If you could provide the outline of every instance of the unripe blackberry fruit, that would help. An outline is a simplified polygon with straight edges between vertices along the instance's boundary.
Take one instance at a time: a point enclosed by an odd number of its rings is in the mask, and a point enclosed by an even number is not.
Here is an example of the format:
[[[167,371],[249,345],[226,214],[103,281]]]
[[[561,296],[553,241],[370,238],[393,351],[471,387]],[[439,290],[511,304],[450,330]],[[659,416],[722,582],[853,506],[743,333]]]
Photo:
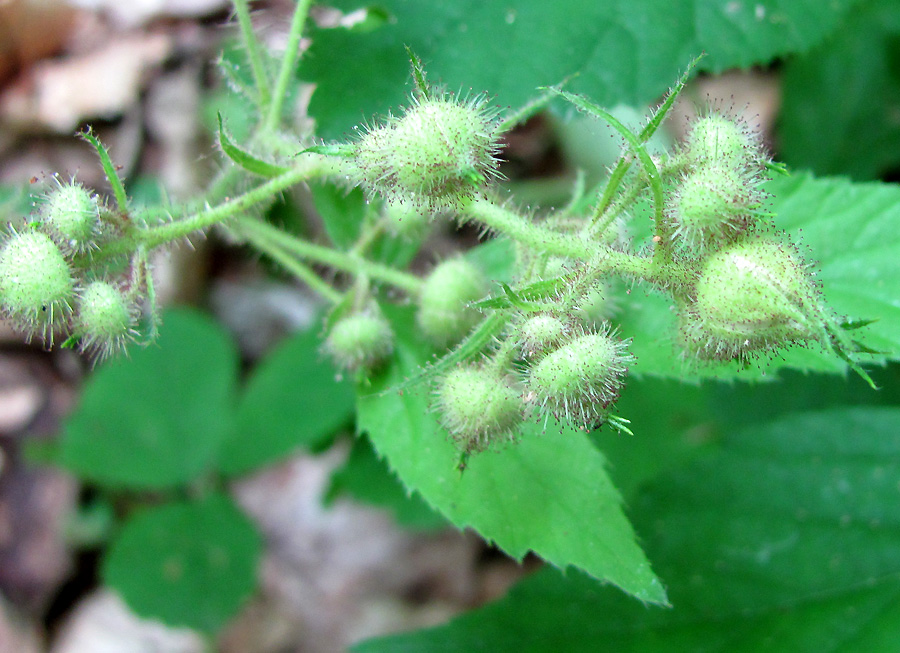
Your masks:
[[[380,312],[368,310],[343,317],[334,324],[324,344],[324,348],[339,368],[350,371],[371,370],[384,362],[393,352],[394,335],[390,325]]]
[[[541,413],[551,413],[556,419],[586,430],[594,428],[606,417],[608,408],[618,398],[628,363],[634,359],[626,350],[626,344],[607,332],[581,334],[545,356],[528,370],[526,381],[527,390]]]
[[[756,169],[760,167],[762,156],[762,147],[758,134],[750,129],[742,120],[726,116],[719,113],[712,113],[696,120],[693,124],[686,142],[686,149],[689,160],[697,167],[713,164],[725,166],[738,171]]]
[[[62,321],[69,312],[74,289],[74,281],[70,267],[58,245],[49,236],[37,231],[27,231],[22,233],[14,233],[8,238],[0,251],[0,303],[5,313],[21,328],[28,330],[42,330],[52,337],[52,327]]]
[[[510,386],[500,374],[475,365],[466,365],[455,368],[440,380],[437,389],[437,405],[441,423],[449,433],[457,447],[464,453],[472,453],[485,450],[494,443],[504,440],[511,440],[515,428],[522,422],[524,405],[520,393]]]
[[[417,99],[402,117],[369,132],[356,146],[356,165],[365,184],[372,190],[378,191],[390,201],[407,201],[432,211],[451,208],[472,195],[488,178],[497,176],[498,133],[494,117],[484,109],[482,100],[461,103],[449,97]]]
[[[727,166],[713,163],[696,169],[685,176],[667,207],[669,218],[674,226],[674,234],[678,242],[696,253],[702,253],[723,243],[735,240],[752,228],[753,210],[759,206],[761,198],[755,184],[747,175]]]
[[[564,321],[555,315],[545,314],[537,314],[525,319],[517,329],[516,336],[523,358],[528,359],[536,358],[559,346],[569,336],[570,328]]]
[[[818,339],[821,332],[818,291],[796,253],[783,243],[767,238],[755,238],[731,245],[711,255],[707,260],[696,284],[693,301],[681,316],[681,335],[687,350],[702,359],[717,360],[745,359],[750,355],[790,343]]]
[[[90,283],[79,291],[75,321],[75,332],[80,338],[80,349],[94,353],[101,359],[124,348],[128,340],[134,336],[137,319],[137,306],[117,286],[106,281],[98,280]]]
[[[42,227],[60,246],[68,251],[82,252],[95,246],[95,239],[100,225],[99,214],[99,205],[96,197],[81,185],[76,183],[60,184],[48,194],[41,211],[43,218]]]
[[[484,297],[487,292],[487,282],[482,273],[472,264],[461,258],[455,258],[440,263],[425,280],[419,298],[418,323],[427,339],[437,346],[447,346],[460,340],[480,319],[480,313],[474,309],[470,308],[468,304]]]

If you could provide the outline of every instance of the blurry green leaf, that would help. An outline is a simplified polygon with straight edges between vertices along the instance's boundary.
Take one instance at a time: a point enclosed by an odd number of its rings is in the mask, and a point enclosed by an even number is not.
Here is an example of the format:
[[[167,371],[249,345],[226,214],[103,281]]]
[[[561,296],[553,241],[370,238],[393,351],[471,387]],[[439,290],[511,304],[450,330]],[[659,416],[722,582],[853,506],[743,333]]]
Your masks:
[[[518,560],[531,550],[558,567],[577,566],[646,602],[665,603],[666,594],[636,542],[631,527],[622,512],[621,498],[608,479],[602,455],[592,446],[584,434],[534,423],[523,426],[521,442],[497,452],[487,452],[471,457],[463,474],[457,468],[459,454],[429,408],[428,389],[418,386],[399,392],[389,390],[417,371],[426,360],[430,348],[418,341],[412,312],[395,310],[393,322],[397,336],[396,362],[358,401],[359,428],[367,432],[376,448],[409,489],[421,493],[425,500],[460,528],[471,527]]]
[[[158,619],[171,626],[184,626],[213,633],[233,616],[256,587],[258,562],[262,548],[261,537],[252,523],[243,515],[229,498],[223,495],[212,495],[201,501],[190,503],[172,503],[144,510],[128,520],[114,541],[103,563],[102,574],[105,583],[118,592],[140,617]]]
[[[660,478],[632,503],[631,512],[652,560],[669,588],[673,609],[644,608],[576,573],[563,576],[549,568],[520,583],[507,598],[439,628],[372,641],[356,647],[357,652],[400,651],[594,651],[599,650],[649,652],[707,651],[711,653],[827,651],[874,653],[894,651],[900,638],[900,535],[900,408],[847,408],[794,415],[727,437],[721,451]]]
[[[350,190],[338,187],[332,184],[311,184],[310,188],[316,208],[322,218],[327,234],[334,245],[340,249],[349,249],[357,240],[365,217],[367,204],[362,190],[358,188]]]
[[[848,175],[858,180],[873,179],[900,165],[900,44],[900,5],[894,0],[869,0],[853,13],[845,27],[837,31],[819,47],[786,63],[782,79],[783,97],[780,116],[779,143],[780,155],[788,164],[800,168],[809,168],[819,175]]]
[[[336,381],[334,367],[319,354],[319,335],[314,331],[297,333],[274,350],[256,367],[238,403],[235,429],[232,438],[225,442],[219,460],[219,470],[228,475],[236,475],[277,460],[301,448],[316,447],[332,436],[339,427],[349,423],[354,405],[354,393],[350,383]]]
[[[465,258],[479,267],[490,281],[511,283],[513,279],[515,256],[515,243],[507,238],[495,237],[465,252]]]
[[[789,177],[779,177],[768,183],[768,190],[774,194],[772,210],[777,213],[776,225],[785,229],[794,241],[802,243],[804,254],[814,262],[826,301],[839,315],[854,319],[876,319],[872,324],[856,332],[856,337],[872,349],[889,352],[889,356],[864,356],[859,360],[877,362],[900,356],[900,276],[897,272],[897,262],[900,258],[900,187],[876,183],[856,183],[839,179],[816,179],[807,174],[795,174]],[[705,376],[743,380],[762,380],[782,367],[811,371],[841,372],[847,368],[838,357],[816,345],[782,351],[771,361],[760,360],[760,365],[743,371],[732,365],[694,368],[689,362],[680,361],[675,341],[675,315],[669,299],[659,294],[647,295],[638,288],[632,294],[621,315],[621,331],[633,337],[632,351],[637,355],[634,373],[697,378]]]
[[[384,114],[408,101],[410,71],[405,45],[423,60],[431,80],[439,80],[451,91],[489,92],[500,106],[518,107],[537,96],[537,87],[554,85],[575,74],[566,90],[583,93],[602,106],[645,104],[660,96],[698,53],[707,52],[700,68],[717,71],[767,62],[778,56],[811,48],[835,28],[856,0],[835,0],[826,4],[812,0],[762,0],[748,4],[723,0],[619,0],[604,2],[513,0],[501,3],[461,0],[449,3],[430,3],[413,0],[385,0],[379,3],[393,18],[383,27],[365,35],[341,29],[321,30],[313,34],[313,44],[301,68],[301,76],[318,84],[310,108],[325,139],[346,138],[365,116]],[[364,4],[353,0],[339,0],[334,4],[350,11]]]
[[[367,438],[362,436],[356,438],[350,455],[346,463],[332,475],[331,484],[328,494],[331,499],[345,492],[362,502],[391,510],[398,523],[409,528],[425,530],[447,527],[447,522],[427,505],[418,494],[406,492],[402,484],[390,470],[384,460],[380,459]]]
[[[96,371],[85,388],[78,407],[64,425],[60,449],[60,463],[83,479],[114,488],[165,488],[188,483],[208,470],[220,445],[233,427],[237,356],[233,343],[220,326],[196,311],[171,310],[164,315],[159,340],[146,348],[132,348],[130,356],[111,361]]]

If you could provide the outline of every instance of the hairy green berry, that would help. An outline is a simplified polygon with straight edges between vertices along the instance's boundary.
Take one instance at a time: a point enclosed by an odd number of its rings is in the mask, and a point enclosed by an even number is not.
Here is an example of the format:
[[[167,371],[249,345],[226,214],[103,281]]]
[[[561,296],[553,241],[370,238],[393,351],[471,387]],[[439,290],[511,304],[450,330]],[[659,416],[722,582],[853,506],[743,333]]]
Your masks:
[[[71,269],[58,245],[49,236],[37,231],[27,231],[10,235],[0,251],[0,303],[5,314],[18,326],[30,332],[40,330],[52,339],[52,327],[60,324],[69,313],[74,290],[74,281]]]
[[[418,323],[427,339],[437,346],[447,346],[460,340],[480,319],[480,313],[467,305],[484,297],[487,292],[487,282],[482,273],[472,264],[461,258],[446,260],[438,265],[425,280],[419,299]]]
[[[489,178],[497,176],[498,133],[493,113],[485,109],[482,98],[463,103],[451,97],[434,97],[426,99],[417,98],[402,117],[391,121],[383,127],[372,129],[357,143],[355,162],[363,181],[370,190],[380,192],[390,202],[407,202],[429,211],[450,209],[471,196]]]
[[[80,336],[80,349],[94,353],[100,359],[123,349],[128,341],[135,336],[138,313],[137,305],[119,288],[108,281],[98,280],[90,283],[79,291],[75,319],[75,334]]]
[[[750,129],[744,121],[717,112],[713,112],[696,120],[693,124],[685,145],[689,160],[697,167],[713,164],[724,166],[738,171],[759,169],[762,159],[762,147],[758,133]]]
[[[548,314],[538,314],[527,318],[519,325],[516,335],[523,358],[528,359],[536,358],[559,346],[569,335],[571,330],[569,325],[557,316]]]
[[[97,197],[80,184],[74,183],[61,183],[48,193],[41,211],[43,218],[42,227],[64,250],[81,252],[96,246],[95,241],[100,226],[99,213],[99,205]]]
[[[526,378],[526,384],[529,395],[540,413],[553,415],[556,419],[586,430],[594,429],[607,415],[609,406],[618,398],[628,364],[633,358],[626,350],[626,344],[607,331],[593,333],[584,333],[546,355],[529,369]]]
[[[524,404],[520,393],[510,385],[502,375],[476,365],[458,366],[439,381],[437,389],[437,406],[442,424],[460,450],[465,453],[473,453],[487,449],[496,442],[511,440],[515,429],[522,421]]]
[[[711,255],[706,261],[695,288],[693,300],[681,315],[681,332],[683,343],[689,352],[701,359],[716,360],[746,360],[748,356],[787,344],[819,339],[822,331],[818,290],[797,254],[789,246],[771,238],[758,237],[737,243]]]
[[[394,335],[389,323],[379,311],[372,309],[343,317],[334,324],[324,344],[324,349],[332,358],[339,368],[350,371],[363,370],[372,370],[385,361],[393,351]]]
[[[747,175],[728,166],[711,163],[686,174],[667,206],[668,217],[674,226],[674,234],[678,242],[690,251],[699,254],[739,238],[753,227],[754,211],[760,205],[761,195],[754,180]]]

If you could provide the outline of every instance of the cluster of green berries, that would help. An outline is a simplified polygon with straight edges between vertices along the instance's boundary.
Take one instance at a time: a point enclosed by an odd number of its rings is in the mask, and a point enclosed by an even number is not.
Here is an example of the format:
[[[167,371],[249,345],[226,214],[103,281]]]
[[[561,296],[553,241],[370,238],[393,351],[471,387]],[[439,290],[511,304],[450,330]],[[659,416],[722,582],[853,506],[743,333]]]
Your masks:
[[[140,309],[134,289],[127,289],[117,280],[100,278],[85,269],[81,263],[104,237],[107,227],[100,218],[103,208],[98,198],[77,182],[63,183],[57,180],[56,185],[39,204],[36,217],[19,230],[9,227],[0,247],[0,307],[5,318],[30,338],[38,334],[50,345],[57,332],[64,331],[80,349],[102,358],[120,349],[135,336]]]
[[[471,307],[472,303],[484,297],[488,290],[487,280],[478,268],[461,258],[453,258],[438,264],[425,279],[418,297],[417,323],[424,338],[435,347],[444,348],[457,344],[484,316]],[[364,308],[343,314],[331,324],[323,348],[340,370],[351,372],[370,372],[376,370],[387,361],[393,351],[394,334],[389,323],[375,303],[369,300]]]
[[[744,122],[716,112],[696,120],[680,154],[686,169],[667,203],[667,218],[672,225],[673,249],[696,270],[696,282],[677,300],[679,316],[679,339],[687,356],[701,360],[746,362],[754,357],[787,345],[822,339],[820,294],[799,254],[783,235],[775,233],[760,210],[766,195],[761,187],[767,162],[759,137]]]
[[[765,159],[758,134],[750,130],[745,122],[714,112],[699,119],[693,124],[681,154],[684,160],[685,171],[667,202],[667,216],[673,225],[674,245],[687,256],[700,257],[740,238],[757,227],[761,208],[765,195],[761,189]]]
[[[481,451],[514,439],[517,430],[526,419],[536,418],[546,423],[551,416],[561,424],[589,432],[606,421],[623,385],[628,365],[634,358],[627,352],[627,343],[610,332],[608,324],[597,330],[568,322],[563,318],[548,313],[528,317],[518,324],[511,339],[516,345],[515,356],[518,363],[511,369],[499,369],[493,362],[460,364],[437,383],[436,400],[441,422],[461,451],[467,454]]]

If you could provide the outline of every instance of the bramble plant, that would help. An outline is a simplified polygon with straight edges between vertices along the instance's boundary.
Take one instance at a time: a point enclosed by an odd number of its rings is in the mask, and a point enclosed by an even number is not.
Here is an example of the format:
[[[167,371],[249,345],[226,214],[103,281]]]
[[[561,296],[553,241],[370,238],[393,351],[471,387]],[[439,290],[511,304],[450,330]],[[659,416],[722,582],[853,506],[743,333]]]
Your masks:
[[[203,196],[183,207],[134,207],[106,149],[88,131],[82,135],[96,150],[113,191],[109,203],[76,182],[57,181],[25,226],[9,230],[0,249],[0,304],[5,315],[29,337],[39,334],[50,345],[62,333],[67,343],[103,359],[132,341],[149,342],[158,331],[150,252],[214,227],[265,255],[312,288],[330,307],[319,351],[357,383],[357,425],[405,485],[458,527],[470,526],[516,558],[531,550],[560,569],[571,565],[648,603],[667,604],[668,597],[639,546],[597,448],[586,434],[643,436],[618,400],[656,376],[694,380],[715,374],[749,380],[780,367],[853,371],[871,387],[876,385],[862,363],[883,362],[892,338],[879,332],[865,345],[854,335],[880,316],[862,301],[831,308],[828,279],[819,280],[817,266],[780,219],[779,211],[817,181],[794,177],[769,159],[760,136],[738,115],[712,107],[693,121],[683,142],[662,153],[650,148],[699,63],[692,61],[637,130],[568,85],[541,88],[523,108],[501,109],[486,94],[455,94],[430,83],[416,53],[407,50],[414,90],[403,109],[370,122],[351,139],[322,141],[311,131],[291,131],[285,108],[310,3],[298,2],[285,54],[279,63],[262,52],[251,27],[246,0],[234,1],[252,82],[227,65],[224,73],[251,98],[258,118],[248,142],[237,144],[219,115],[218,138],[226,162]],[[515,128],[547,107],[564,103],[607,124],[623,143],[622,153],[595,188],[577,182],[564,207],[535,213],[501,192],[504,140]],[[265,413],[252,381],[238,434],[222,432],[181,476],[140,480],[140,489],[179,486],[210,470],[228,479],[288,453],[299,443],[313,445],[341,423],[326,422],[304,441],[280,433],[251,453],[246,429]],[[331,244],[304,239],[253,214],[300,184],[310,184]],[[439,219],[473,226],[494,238],[471,252],[442,260],[421,278],[405,268]],[[123,588],[122,547],[134,547],[140,522],[115,551],[107,576],[143,612],[178,622],[177,612],[138,597],[148,586]],[[232,505],[213,494],[190,506],[173,506],[163,519],[190,522],[188,511],[210,508],[215,528],[230,529]],[[75,452],[88,438],[74,426],[60,460],[95,481]],[[240,602],[228,600],[191,625],[215,630]],[[240,549],[254,551],[254,535],[239,523]],[[265,374],[258,383],[280,397],[283,389]],[[100,474],[99,480],[119,489],[130,481]],[[870,261],[875,276],[884,273],[889,258]],[[313,47],[325,47],[335,35],[318,34]]]

